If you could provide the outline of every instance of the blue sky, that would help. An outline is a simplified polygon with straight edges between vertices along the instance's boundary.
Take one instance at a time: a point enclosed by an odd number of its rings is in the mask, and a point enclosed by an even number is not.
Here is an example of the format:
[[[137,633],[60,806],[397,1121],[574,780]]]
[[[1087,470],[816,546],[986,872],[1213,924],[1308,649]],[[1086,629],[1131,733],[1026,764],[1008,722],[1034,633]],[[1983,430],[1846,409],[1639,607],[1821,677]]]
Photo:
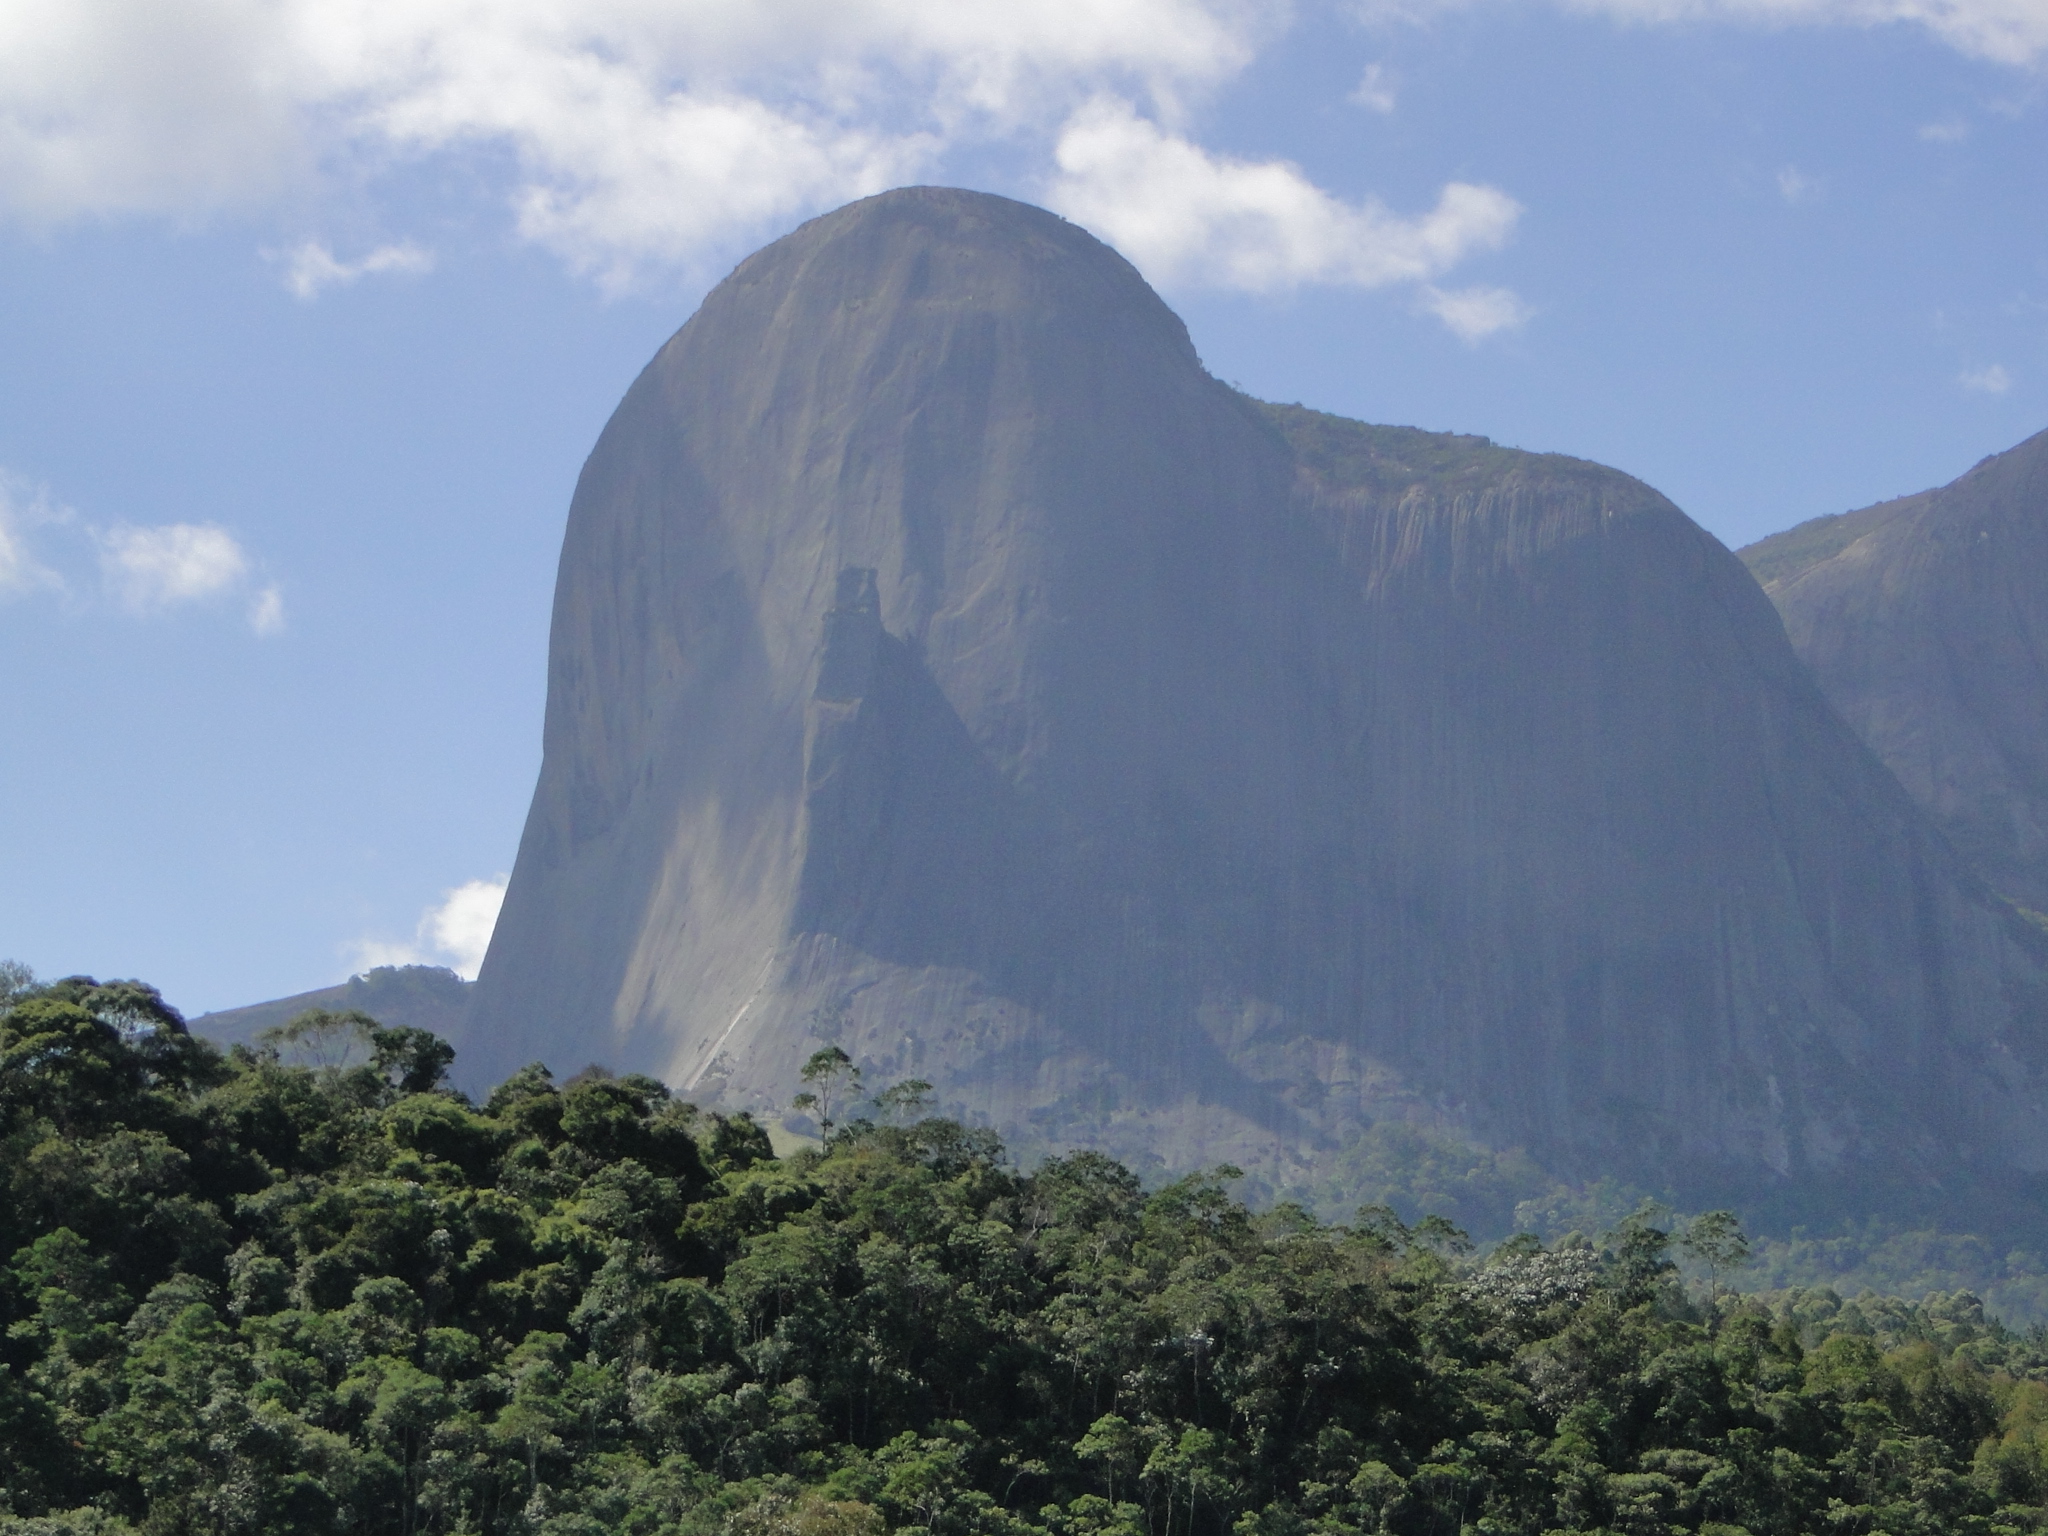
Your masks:
[[[1641,475],[1733,546],[1801,520],[1939,483],[2048,425],[2048,0],[1439,0],[1250,6],[1219,0],[1015,0],[996,8],[912,0],[187,0],[0,0],[0,650],[9,687],[0,741],[0,951],[49,974],[142,975],[191,1013],[308,989],[385,958],[473,964],[537,772],[548,608],[563,517],[580,462],[630,378],[733,261],[817,211],[913,180],[976,186],[1053,205],[1124,249],[1184,316],[1211,371],[1262,396],[1599,459]]]

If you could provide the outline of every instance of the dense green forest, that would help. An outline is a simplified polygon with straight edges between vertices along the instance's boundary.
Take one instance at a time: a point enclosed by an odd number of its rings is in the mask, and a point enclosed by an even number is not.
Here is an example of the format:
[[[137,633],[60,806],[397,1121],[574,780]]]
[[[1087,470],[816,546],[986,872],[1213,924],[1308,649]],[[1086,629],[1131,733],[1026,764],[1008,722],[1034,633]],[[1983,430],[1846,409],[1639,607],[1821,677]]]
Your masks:
[[[1896,1297],[1968,1289],[2001,1319],[2025,1326],[2048,1323],[2048,1194],[2038,1180],[1996,1184],[1980,1179],[1966,1189],[1909,1186],[1902,1181],[1847,1187],[1808,1186],[1796,1202],[1756,1190],[1723,1190],[1720,1197],[1758,1219],[1748,1265],[1722,1280],[1735,1290],[1767,1292],[1799,1287],[1828,1287],[1852,1296],[1869,1288]],[[1684,1222],[1671,1208],[1685,1203],[1674,1191],[1631,1186],[1610,1177],[1576,1184],[1539,1165],[1520,1149],[1488,1149],[1428,1127],[1383,1120],[1315,1163],[1313,1176],[1288,1184],[1252,1176],[1237,1191],[1257,1206],[1289,1198],[1333,1220],[1366,1204],[1384,1204],[1411,1222],[1434,1212],[1488,1241],[1530,1231],[1553,1241],[1567,1233],[1608,1231],[1647,1204],[1666,1207],[1659,1220]],[[1696,1279],[1706,1276],[1680,1253],[1683,1266]]]
[[[1674,1233],[1639,1213],[1595,1238],[1514,1239],[1479,1257],[1451,1223],[1369,1208],[1334,1226],[1286,1205],[1259,1214],[1231,1196],[1231,1169],[1148,1189],[1116,1162],[1081,1152],[1020,1172],[989,1134],[922,1114],[916,1084],[866,1097],[842,1062],[820,1053],[810,1090],[824,1145],[778,1159],[753,1121],[698,1112],[648,1078],[522,1071],[477,1105],[442,1087],[451,1052],[430,1033],[320,1014],[228,1055],[196,1038],[149,987],[77,979],[14,990],[0,1015],[0,1532],[514,1532],[553,1536],[899,1532],[1295,1536],[1364,1532],[1998,1532],[2048,1529],[2048,1337],[2014,1335],[1965,1294],[1908,1304],[1805,1290],[1739,1297],[1724,1288],[1743,1241],[1721,1214]],[[1707,1278],[1689,1284],[1672,1265],[1681,1244]]]

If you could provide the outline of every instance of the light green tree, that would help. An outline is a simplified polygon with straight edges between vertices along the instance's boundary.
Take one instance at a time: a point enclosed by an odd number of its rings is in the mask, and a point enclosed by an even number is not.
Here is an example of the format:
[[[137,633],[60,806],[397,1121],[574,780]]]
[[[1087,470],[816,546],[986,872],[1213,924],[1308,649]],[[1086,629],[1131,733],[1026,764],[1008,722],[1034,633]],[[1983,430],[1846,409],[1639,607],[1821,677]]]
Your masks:
[[[1715,1210],[1696,1216],[1687,1226],[1677,1245],[1680,1251],[1708,1269],[1711,1296],[1717,1297],[1720,1276],[1746,1266],[1750,1261],[1749,1243],[1735,1214],[1727,1210]]]
[[[824,1136],[829,1137],[835,1123],[834,1104],[842,1106],[859,1093],[861,1073],[848,1054],[838,1045],[829,1045],[812,1054],[800,1072],[801,1079],[808,1086],[791,1100],[793,1108],[814,1114]]]

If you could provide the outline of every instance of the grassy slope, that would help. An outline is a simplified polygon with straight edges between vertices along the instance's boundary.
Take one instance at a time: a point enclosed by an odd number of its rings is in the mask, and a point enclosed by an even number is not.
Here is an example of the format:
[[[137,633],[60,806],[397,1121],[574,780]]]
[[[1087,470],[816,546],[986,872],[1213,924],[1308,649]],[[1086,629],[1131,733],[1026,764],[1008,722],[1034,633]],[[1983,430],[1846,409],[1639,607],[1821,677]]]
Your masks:
[[[1766,591],[1835,556],[1859,539],[1901,514],[1915,498],[1903,498],[1849,513],[1826,515],[1806,521],[1736,551]]]

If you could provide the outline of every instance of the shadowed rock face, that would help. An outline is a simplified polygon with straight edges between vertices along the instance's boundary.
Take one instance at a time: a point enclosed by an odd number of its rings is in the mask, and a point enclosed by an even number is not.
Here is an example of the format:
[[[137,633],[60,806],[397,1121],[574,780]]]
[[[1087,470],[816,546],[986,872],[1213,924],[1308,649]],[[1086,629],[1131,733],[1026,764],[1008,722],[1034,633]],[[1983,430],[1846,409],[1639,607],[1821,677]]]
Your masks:
[[[1946,487],[1802,525],[1742,551],[1782,613],[1790,638],[1832,702],[1998,892],[2034,911],[2048,911],[2048,431],[1982,463]]]
[[[1824,703],[1743,566],[1651,489],[1597,465],[1251,403],[1205,375],[1179,322],[1115,253],[1049,213],[979,194],[920,188],[868,200],[811,223],[742,264],[634,383],[586,466],[572,507],[557,590],[543,772],[462,1047],[478,1082],[532,1060],[641,1069],[737,1107],[787,1101],[801,1060],[829,1039],[883,1077],[931,1078],[945,1104],[1038,1142],[1084,1141],[1166,1161],[1296,1159],[1369,1118],[1396,1113],[1530,1146],[1567,1168],[1757,1177],[1864,1165],[2046,1167],[2041,975],[2030,929],[1984,896],[1916,807]]]

